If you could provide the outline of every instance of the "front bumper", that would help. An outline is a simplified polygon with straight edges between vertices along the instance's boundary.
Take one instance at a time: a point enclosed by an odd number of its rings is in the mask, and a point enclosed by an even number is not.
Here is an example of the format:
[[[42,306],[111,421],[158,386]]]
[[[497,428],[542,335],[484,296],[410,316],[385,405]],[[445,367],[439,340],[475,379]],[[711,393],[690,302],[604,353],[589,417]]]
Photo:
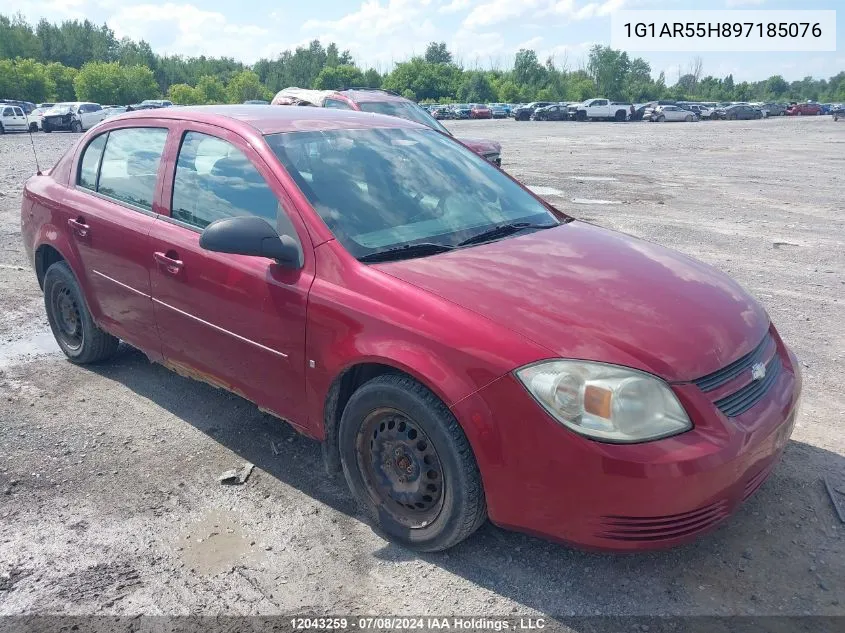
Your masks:
[[[46,116],[42,118],[42,129],[46,128],[50,130],[70,130],[73,119],[72,115],[62,115],[60,116]]]
[[[792,432],[802,383],[794,357],[779,343],[784,369],[763,399],[747,412],[735,418],[726,418],[700,389],[691,383],[672,386],[693,421],[694,429],[671,438],[635,445],[608,444],[589,440],[563,427],[537,405],[517,379],[509,374],[452,407],[472,443],[482,474],[490,518],[495,524],[589,549],[632,551],[664,548],[679,545],[715,528],[735,511],[763,483],[778,460]]]

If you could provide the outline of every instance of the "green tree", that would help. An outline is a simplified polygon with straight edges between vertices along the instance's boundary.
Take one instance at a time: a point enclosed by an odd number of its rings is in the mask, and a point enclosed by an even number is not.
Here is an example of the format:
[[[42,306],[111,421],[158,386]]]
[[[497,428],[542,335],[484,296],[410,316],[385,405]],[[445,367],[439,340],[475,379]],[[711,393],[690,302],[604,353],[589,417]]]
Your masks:
[[[229,97],[226,88],[218,77],[211,75],[203,75],[199,80],[195,88],[197,103],[206,104],[215,104],[226,103]]]
[[[168,97],[174,104],[185,105],[191,105],[204,104],[205,100],[196,88],[186,84],[174,84],[169,87],[168,93]]]
[[[40,58],[40,43],[33,30],[20,13],[11,18],[0,14],[0,58]]]
[[[110,104],[115,103],[120,103],[122,76],[120,65],[115,62],[89,62],[82,67],[74,80],[74,84],[76,95],[79,100]]]
[[[380,88],[382,84],[383,79],[381,75],[375,68],[370,68],[366,70],[363,76],[363,86],[371,88]]]
[[[227,86],[228,99],[230,103],[241,103],[248,100],[259,99],[268,99],[269,95],[267,90],[261,83],[257,74],[252,71],[245,70],[234,76]]]
[[[497,101],[507,103],[512,103],[520,100],[520,93],[518,88],[512,80],[507,79],[499,83],[497,87]]]
[[[461,70],[453,65],[438,63],[433,64],[427,62],[421,57],[415,57],[408,61],[397,64],[388,76],[384,79],[382,87],[402,94],[407,90],[414,94],[419,100],[430,99],[439,100],[445,96],[455,96],[462,74]]]
[[[626,53],[615,50],[607,46],[596,45],[591,48],[588,60],[587,71],[594,81],[599,94],[610,99],[623,99],[625,81],[630,69],[630,61]]]
[[[516,54],[514,64],[513,73],[515,82],[519,85],[533,89],[543,84],[546,74],[546,70],[539,62],[535,51],[528,49],[520,49]]]
[[[40,102],[47,101],[55,90],[55,85],[50,78],[43,64],[31,59],[19,59],[10,60],[0,60],[0,94],[4,94],[9,98]]]
[[[53,91],[50,96],[50,100],[61,101],[73,101],[76,96],[74,85],[74,80],[78,72],[76,69],[65,66],[57,62],[54,62],[46,65],[45,69],[54,86]]]
[[[496,94],[490,81],[484,73],[480,72],[471,72],[466,74],[457,91],[457,98],[462,102],[477,103],[487,103],[495,100]]]
[[[141,65],[133,65],[129,66],[120,66],[120,85],[117,101],[100,103],[108,103],[128,104],[140,102],[145,99],[156,98],[161,94],[153,72],[148,67]]]
[[[441,63],[448,64],[452,63],[452,55],[448,49],[445,42],[430,42],[427,47],[424,56],[425,61],[429,63]]]
[[[338,66],[326,66],[315,79],[314,88],[328,90],[338,90],[351,87],[360,86],[364,83],[364,77],[360,70],[356,67],[351,65],[340,65]]]

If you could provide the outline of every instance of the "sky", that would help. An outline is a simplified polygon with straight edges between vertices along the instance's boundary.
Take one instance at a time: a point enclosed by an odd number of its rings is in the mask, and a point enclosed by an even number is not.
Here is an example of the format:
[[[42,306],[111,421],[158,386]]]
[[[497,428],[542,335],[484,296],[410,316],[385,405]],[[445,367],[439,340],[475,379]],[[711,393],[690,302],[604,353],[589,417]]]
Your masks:
[[[820,53],[701,53],[704,75],[723,77],[731,73],[736,81],[764,79],[778,73],[789,81],[809,76],[828,78],[845,69],[845,0],[304,0],[189,0],[41,0],[6,3],[4,11],[20,11],[29,21],[87,18],[97,23],[107,22],[117,36],[148,40],[155,52],[188,55],[230,56],[250,64],[263,57],[274,58],[281,52],[319,38],[325,45],[334,40],[341,50],[349,49],[359,66],[389,71],[395,63],[423,52],[430,41],[446,41],[456,60],[469,68],[511,67],[515,52],[522,48],[534,48],[542,62],[551,55],[557,64],[574,70],[585,66],[589,48],[595,44],[610,44],[610,13],[620,9],[837,9],[837,52]],[[693,56],[689,53],[634,53],[650,62],[654,75],[664,71],[669,85],[688,70]]]

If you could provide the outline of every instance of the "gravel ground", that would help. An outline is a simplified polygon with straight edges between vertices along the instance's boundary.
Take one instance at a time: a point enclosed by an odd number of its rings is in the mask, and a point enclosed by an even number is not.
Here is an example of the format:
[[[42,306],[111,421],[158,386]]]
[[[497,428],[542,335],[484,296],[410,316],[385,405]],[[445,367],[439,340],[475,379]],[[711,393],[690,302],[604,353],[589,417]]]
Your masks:
[[[667,552],[623,556],[586,553],[488,526],[448,553],[420,556],[386,542],[361,520],[342,481],[324,475],[318,446],[240,398],[170,373],[127,347],[112,364],[80,369],[62,359],[49,333],[39,290],[19,239],[19,207],[22,182],[35,170],[28,135],[0,136],[0,437],[0,614],[271,614],[286,613],[572,615],[615,614],[845,614],[845,526],[839,524],[820,478],[828,474],[845,494],[845,397],[836,371],[845,359],[845,220],[841,212],[845,189],[845,126],[822,118],[688,124],[519,123],[509,120],[450,123],[456,134],[501,140],[505,168],[572,215],[678,249],[729,272],[762,301],[784,337],[803,361],[805,388],[802,411],[783,461],[760,491],[723,527],[693,544]],[[77,138],[73,134],[35,135],[41,166],[52,164]],[[221,486],[219,473],[247,461],[257,465],[245,486]]]

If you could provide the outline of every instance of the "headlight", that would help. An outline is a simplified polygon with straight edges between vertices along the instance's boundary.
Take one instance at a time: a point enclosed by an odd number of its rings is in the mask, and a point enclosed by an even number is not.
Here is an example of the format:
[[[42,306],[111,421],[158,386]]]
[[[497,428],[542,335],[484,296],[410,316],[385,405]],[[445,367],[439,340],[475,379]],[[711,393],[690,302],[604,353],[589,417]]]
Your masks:
[[[516,370],[517,377],[545,409],[558,421],[575,432],[590,438],[614,443],[633,443],[649,441],[681,433],[693,428],[689,418],[669,386],[659,378],[640,371],[613,365],[571,360],[546,361]]]

